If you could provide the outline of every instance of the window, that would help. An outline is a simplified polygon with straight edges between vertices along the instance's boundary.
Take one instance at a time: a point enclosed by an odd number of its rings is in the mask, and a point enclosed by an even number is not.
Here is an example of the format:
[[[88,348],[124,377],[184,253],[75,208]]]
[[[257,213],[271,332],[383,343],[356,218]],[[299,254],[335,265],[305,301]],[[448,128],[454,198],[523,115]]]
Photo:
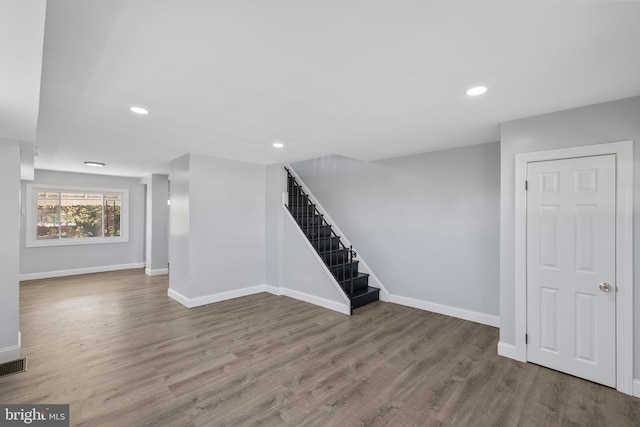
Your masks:
[[[107,243],[128,242],[128,190],[120,189],[98,189],[74,187],[40,186],[33,184],[27,184],[27,199],[26,222],[27,236],[26,243],[27,247]]]

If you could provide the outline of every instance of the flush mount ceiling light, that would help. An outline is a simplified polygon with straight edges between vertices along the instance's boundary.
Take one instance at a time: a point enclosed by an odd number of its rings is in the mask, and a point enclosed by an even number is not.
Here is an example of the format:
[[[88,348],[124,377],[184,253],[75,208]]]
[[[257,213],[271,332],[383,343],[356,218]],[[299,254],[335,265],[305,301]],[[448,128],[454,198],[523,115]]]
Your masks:
[[[99,162],[89,161],[85,161],[84,164],[88,166],[95,167],[104,167],[105,165],[105,163]]]
[[[477,96],[483,94],[487,91],[487,88],[483,86],[478,86],[468,89],[466,92],[467,95],[472,96]]]
[[[280,142],[275,142],[274,144],[273,142],[273,147],[276,148],[283,148],[284,146],[284,144]]]
[[[149,113],[147,109],[140,107],[134,106],[129,109],[136,114],[145,115]]]

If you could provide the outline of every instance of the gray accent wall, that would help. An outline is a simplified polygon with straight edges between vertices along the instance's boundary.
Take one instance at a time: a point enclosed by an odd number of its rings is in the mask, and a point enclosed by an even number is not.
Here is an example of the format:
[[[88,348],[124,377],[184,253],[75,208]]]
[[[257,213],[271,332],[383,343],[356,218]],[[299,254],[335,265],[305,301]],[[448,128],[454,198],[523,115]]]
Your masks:
[[[640,96],[512,121],[501,124],[501,200],[500,287],[500,341],[509,344],[515,344],[515,255],[515,154],[628,140],[634,140],[634,313],[640,312],[640,249],[640,198],[638,194],[640,187],[640,149],[638,145],[640,138]],[[640,378],[640,316],[634,316],[634,378]]]
[[[143,265],[144,233],[144,187],[140,182],[140,178],[132,178],[40,170],[36,170],[34,182],[22,181],[22,206],[26,208],[26,183],[53,185],[100,188],[120,188],[129,190],[129,242],[82,245],[42,247],[26,247],[25,215],[21,216],[20,239],[20,275],[53,273],[63,271],[126,265]]]
[[[381,281],[390,294],[494,316],[499,314],[499,193],[500,147],[498,142],[469,147],[440,151],[373,162],[364,162],[340,156],[330,156],[291,164],[293,168]]]

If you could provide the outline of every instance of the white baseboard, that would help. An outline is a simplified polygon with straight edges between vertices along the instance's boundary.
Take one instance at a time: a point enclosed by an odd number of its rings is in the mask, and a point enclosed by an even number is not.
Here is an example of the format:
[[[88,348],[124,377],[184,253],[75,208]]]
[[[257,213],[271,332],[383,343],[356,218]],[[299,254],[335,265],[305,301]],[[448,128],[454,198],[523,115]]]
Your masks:
[[[390,302],[415,308],[446,315],[495,327],[499,327],[499,317],[497,316],[468,310],[417,299],[395,295],[390,295]]]
[[[277,295],[281,295],[289,297],[328,309],[342,313],[342,314],[351,315],[351,311],[349,303],[343,303],[330,300],[305,293],[296,290],[280,287],[282,288],[275,288],[279,290]]]
[[[634,379],[633,382],[633,392],[632,392],[634,397],[640,397],[640,379]]]
[[[264,285],[264,291],[278,296],[282,295],[282,291],[281,291],[283,288],[270,285]]]
[[[517,354],[515,345],[506,343],[505,343],[501,341],[498,344],[497,349],[498,355],[516,360],[518,360],[517,358]]]
[[[20,274],[19,279],[20,281],[24,281],[41,279],[86,274],[104,272],[121,270],[143,268],[145,267],[145,263],[132,263],[128,264],[111,265],[90,267],[75,269],[53,271],[36,273]]]
[[[168,296],[188,308],[192,308],[213,303],[241,297],[263,292],[265,292],[264,284],[255,286],[228,291],[192,298],[188,298],[176,291],[170,288],[168,290]]]
[[[333,301],[291,289],[264,284],[250,287],[193,298],[188,298],[176,291],[170,288],[168,290],[168,296],[188,308],[190,308],[254,294],[264,292],[279,296],[285,296],[335,311],[345,314],[350,315],[350,306],[347,304]]]
[[[0,348],[0,363],[4,363],[18,359],[21,357],[21,352],[20,335],[18,339],[19,340],[18,345],[2,348]]]
[[[145,274],[149,276],[163,275],[167,275],[169,272],[168,268],[158,269],[152,270],[148,268],[145,268]]]
[[[168,288],[167,294],[169,298],[170,298],[188,308],[191,308],[189,301],[189,298],[188,298],[184,296],[180,293],[170,288]]]

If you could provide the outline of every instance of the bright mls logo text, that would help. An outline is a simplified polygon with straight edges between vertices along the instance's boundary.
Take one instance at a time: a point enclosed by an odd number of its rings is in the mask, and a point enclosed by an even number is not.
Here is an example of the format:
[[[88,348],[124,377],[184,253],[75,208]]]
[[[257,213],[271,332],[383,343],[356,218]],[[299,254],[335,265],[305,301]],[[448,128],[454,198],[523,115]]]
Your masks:
[[[47,416],[46,410],[37,411],[34,407],[30,410],[26,411],[23,409],[17,412],[11,411],[7,408],[5,408],[5,421],[22,421],[26,424],[30,424],[34,421],[46,421],[47,419],[46,414]]]
[[[29,425],[31,424],[43,426],[69,426],[69,405],[0,405],[4,411],[0,412],[4,416],[4,420],[0,419],[0,425]]]

